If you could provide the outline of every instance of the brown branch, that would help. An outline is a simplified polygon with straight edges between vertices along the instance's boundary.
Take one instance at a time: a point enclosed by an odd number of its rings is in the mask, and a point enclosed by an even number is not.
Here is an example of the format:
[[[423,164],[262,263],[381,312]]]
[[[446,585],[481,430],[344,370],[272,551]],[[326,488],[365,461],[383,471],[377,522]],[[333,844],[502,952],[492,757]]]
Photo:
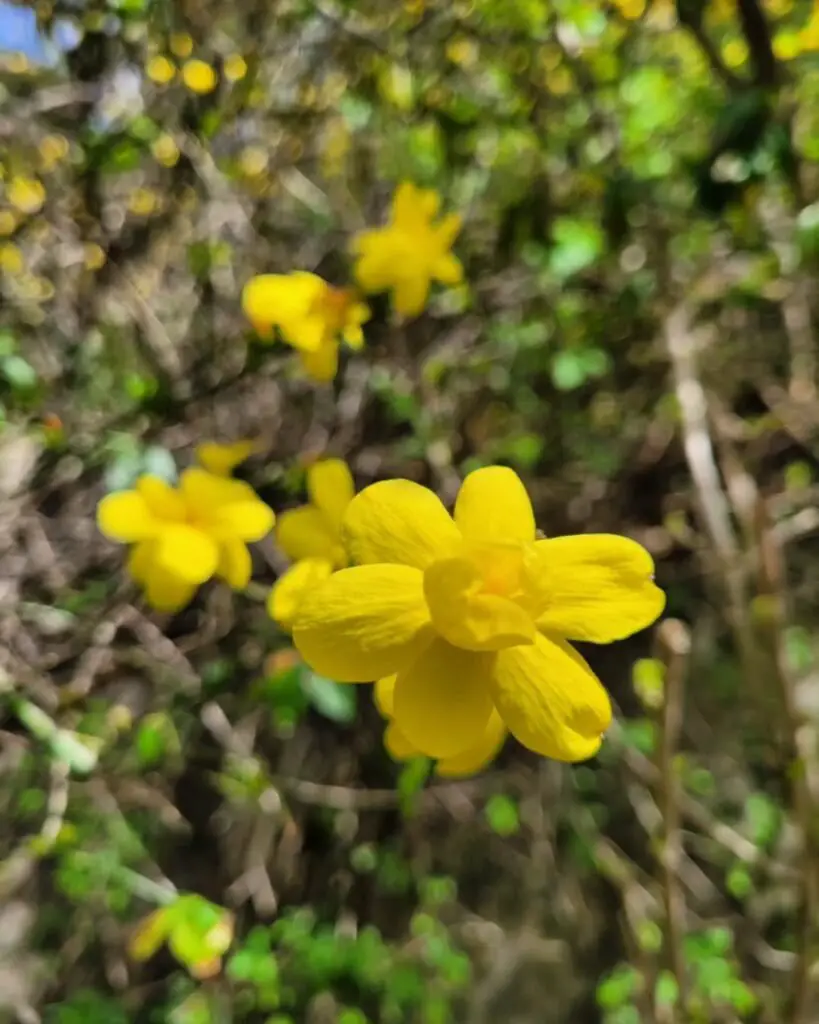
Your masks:
[[[691,646],[690,633],[684,623],[675,619],[668,619],[661,624],[657,632],[658,654],[665,666],[664,700],[660,721],[660,741],[658,746],[659,796],[663,831],[659,854],[662,871],[662,885],[666,924],[668,966],[677,981],[681,1006],[686,1007],[687,987],[684,948],[685,927],[685,901],[680,881],[680,871],[683,854],[680,803],[680,787],[675,762],[683,718],[685,680]]]
[[[755,85],[774,87],[779,81],[779,67],[773,50],[770,31],[764,13],[757,0],[738,0],[738,11],[742,29],[748,44],[751,59],[755,72]]]

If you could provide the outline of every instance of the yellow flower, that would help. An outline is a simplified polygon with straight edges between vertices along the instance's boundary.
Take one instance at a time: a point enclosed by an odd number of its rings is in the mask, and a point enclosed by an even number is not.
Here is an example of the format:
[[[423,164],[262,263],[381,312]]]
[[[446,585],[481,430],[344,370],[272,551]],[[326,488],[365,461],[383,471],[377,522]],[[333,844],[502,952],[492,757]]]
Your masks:
[[[229,476],[236,467],[247,460],[257,449],[257,442],[250,440],[242,440],[230,443],[224,444],[214,442],[206,442],[196,447],[195,454],[196,458],[200,465],[210,473],[220,476]]]
[[[305,272],[294,272],[287,275],[268,274],[252,278],[244,287],[242,301],[244,312],[260,336],[268,338],[277,327],[284,341],[298,350],[304,370],[317,381],[331,381],[336,374],[338,363],[339,335],[352,349],[360,349],[363,344],[362,324],[369,319],[370,310],[351,290],[335,288],[316,275]]]
[[[166,167],[172,167],[178,162],[180,155],[180,150],[173,136],[168,133],[162,133],[151,143],[151,151],[156,161]]]
[[[133,490],[114,493],[102,499],[96,512],[100,531],[111,540],[134,545],[128,563],[129,574],[144,588],[148,603],[159,611],[177,611],[189,602],[200,584],[216,575],[238,589],[245,587],[250,579],[251,561],[247,543],[260,540],[269,532],[275,521],[274,513],[261,501],[250,486],[242,482],[217,476],[199,468],[190,468],[181,475],[179,486],[175,488],[158,478],[148,475],[140,476]]]
[[[342,569],[302,599],[293,626],[294,645],[314,671],[342,682],[368,682],[396,674],[393,712],[395,727],[412,747],[431,757],[444,759],[467,754],[483,743],[494,709],[510,732],[529,750],[564,761],[581,761],[596,754],[612,715],[607,693],[568,639],[604,643],[620,639],[650,625],[663,611],[665,596],[653,583],[653,559],[636,541],[610,535],[589,535],[537,540],[533,509],[522,482],[511,469],[490,466],[466,476],[451,517],[434,493],[410,481],[394,480],[372,484],[352,499],[343,518],[342,537],[355,567]]]
[[[225,77],[228,81],[235,82],[241,80],[246,76],[248,68],[245,60],[238,52],[227,56],[224,62],[223,69]]]
[[[0,270],[8,274],[15,276],[22,274],[25,268],[25,262],[22,254],[19,248],[11,243],[0,244]]]
[[[40,165],[43,171],[47,172],[53,170],[55,166],[67,157],[70,151],[70,143],[65,136],[57,134],[44,136],[38,147],[40,158]]]
[[[213,91],[218,83],[218,77],[213,67],[205,61],[198,59],[193,59],[185,62],[182,67],[182,77],[185,85],[190,91],[203,96]]]
[[[176,72],[176,68],[172,61],[163,55],[158,55],[151,58],[147,63],[145,67],[146,74],[150,80],[159,85],[167,85],[175,76]]]
[[[497,712],[493,708],[483,736],[477,745],[461,754],[439,760],[435,768],[436,774],[446,777],[462,777],[472,775],[482,770],[497,756],[507,736],[507,729]],[[395,675],[378,680],[374,689],[376,705],[388,722],[384,736],[385,747],[394,760],[403,761],[422,754],[409,742],[393,721],[394,692],[396,679]]]
[[[39,211],[45,202],[46,194],[45,188],[37,178],[21,176],[15,176],[10,181],[7,191],[7,198],[10,204],[20,212],[26,214],[33,214]]]
[[[189,57],[193,51],[194,42],[192,38],[188,33],[177,32],[170,35],[169,42],[169,48],[174,55],[180,59],[184,59]]]
[[[290,630],[299,605],[304,596],[326,580],[334,571],[348,565],[348,560],[341,534],[343,518],[355,492],[352,476],[345,462],[338,459],[326,459],[315,463],[306,470],[309,504],[286,511],[279,516],[276,531],[277,542],[286,555],[296,564],[283,574],[271,590],[267,605],[270,616],[285,629]]]
[[[417,316],[423,309],[427,301],[431,280],[436,280],[446,285],[457,285],[463,280],[462,265],[450,250],[463,222],[458,214],[449,214],[436,221],[440,206],[440,197],[435,191],[419,189],[408,181],[398,187],[394,196],[389,223],[384,227],[363,232],[354,241],[353,246],[356,257],[355,274],[362,289],[368,293],[392,290],[395,309],[404,316]]]

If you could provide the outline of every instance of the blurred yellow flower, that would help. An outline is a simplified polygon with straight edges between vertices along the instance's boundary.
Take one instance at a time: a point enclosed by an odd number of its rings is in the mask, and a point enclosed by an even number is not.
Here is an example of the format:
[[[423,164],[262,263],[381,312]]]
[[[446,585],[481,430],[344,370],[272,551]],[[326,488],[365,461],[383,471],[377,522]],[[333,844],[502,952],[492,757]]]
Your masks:
[[[18,224],[18,220],[15,214],[9,210],[0,210],[0,237],[5,237],[13,234]]]
[[[404,316],[416,316],[424,309],[432,279],[447,285],[458,285],[464,276],[460,261],[450,251],[461,226],[461,216],[449,214],[436,221],[440,206],[440,196],[434,191],[420,189],[406,181],[397,188],[393,201],[389,223],[384,227],[366,231],[356,237],[352,246],[356,255],[355,274],[362,289],[369,293],[391,290],[395,309]]]
[[[158,55],[149,59],[145,67],[145,71],[148,78],[156,84],[161,85],[165,85],[172,81],[176,74],[176,68],[173,62],[164,55]]]
[[[239,155],[238,164],[240,171],[247,177],[258,177],[264,174],[267,170],[269,162],[268,153],[262,146],[252,145],[244,148]]]
[[[166,167],[172,167],[178,162],[180,155],[180,150],[173,136],[167,133],[162,133],[151,143],[151,152],[157,162]]]
[[[193,38],[187,33],[178,32],[170,34],[169,43],[169,49],[175,56],[181,59],[188,58],[193,51],[194,43]]]
[[[508,735],[505,725],[497,712],[493,709],[483,735],[477,745],[461,754],[438,760],[435,770],[438,775],[445,777],[463,777],[475,774],[483,769],[497,756]],[[377,680],[374,689],[375,701],[379,710],[388,723],[384,735],[384,744],[393,760],[404,761],[423,754],[405,738],[393,721],[394,694],[397,676],[393,675]]]
[[[7,187],[7,201],[20,212],[29,215],[36,213],[42,208],[46,197],[46,190],[38,178],[22,176],[13,176]]]
[[[722,48],[722,56],[724,61],[727,66],[733,69],[737,69],[744,65],[748,59],[749,53],[747,44],[744,39],[735,38],[726,42]]]
[[[143,187],[135,188],[128,197],[127,204],[129,211],[138,216],[149,216],[157,211],[159,204],[159,196],[155,190]]]
[[[213,67],[205,61],[198,59],[192,59],[185,62],[182,67],[182,76],[185,86],[191,91],[200,95],[208,94],[214,90],[218,83],[218,77]]]
[[[195,456],[199,464],[210,473],[221,476],[230,476],[234,469],[249,458],[257,449],[257,442],[250,440],[242,440],[229,443],[206,442],[199,445],[195,450]]]
[[[62,135],[52,134],[44,137],[39,144],[38,148],[41,168],[44,172],[48,172],[68,156],[70,149],[69,139]]]
[[[15,245],[11,243],[0,244],[0,270],[10,275],[15,276],[22,274],[25,268],[25,261],[19,248]]]
[[[268,274],[252,278],[243,288],[242,303],[245,314],[260,336],[269,338],[277,327],[283,340],[299,351],[302,366],[308,375],[321,382],[332,380],[338,369],[339,337],[354,350],[363,347],[362,324],[369,319],[370,311],[352,290],[335,288],[316,275],[298,271],[285,275]]]
[[[87,269],[93,271],[100,269],[105,263],[107,259],[107,255],[100,245],[96,243],[86,243],[84,246],[84,264]]]
[[[615,5],[623,17],[631,20],[635,20],[641,17],[645,10],[646,0],[614,0]]]
[[[201,980],[212,978],[220,972],[224,955],[233,941],[235,921],[231,912],[193,893],[180,893],[172,901],[149,914],[134,931],[128,946],[129,956],[139,962],[149,960],[165,943],[176,960],[186,967],[192,977]]]
[[[494,710],[521,744],[542,755],[569,762],[584,760],[596,754],[612,716],[607,693],[568,639],[604,643],[627,637],[657,620],[666,600],[653,581],[653,559],[633,540],[611,535],[587,535],[538,540],[531,502],[519,477],[507,467],[486,467],[467,475],[458,495],[453,519],[433,492],[408,480],[389,480],[366,487],[347,506],[341,534],[354,567],[341,569],[302,598],[293,623],[293,643],[312,670],[341,682],[370,682],[396,674],[392,721],[412,748],[437,759],[465,756],[484,744]]]
[[[224,61],[223,70],[225,78],[229,81],[234,82],[239,81],[245,77],[248,69],[246,61],[240,54],[235,53],[227,56]]]
[[[144,588],[147,602],[158,611],[177,611],[189,603],[198,586],[216,574],[234,588],[244,588],[251,577],[251,561],[247,543],[260,540],[273,528],[275,515],[246,483],[218,476],[197,467],[182,472],[178,488],[150,475],[141,475],[133,489],[114,493],[102,499],[97,509],[97,522],[102,533],[111,540],[133,545],[127,567],[134,580]]]
[[[272,589],[268,601],[268,612],[278,624],[289,631],[302,598],[338,569],[348,565],[347,555],[341,536],[342,520],[355,492],[353,477],[345,461],[337,459],[325,459],[313,463],[307,470],[307,484],[309,504],[286,511],[279,516],[276,528],[276,540],[283,551],[295,564],[281,576]]]

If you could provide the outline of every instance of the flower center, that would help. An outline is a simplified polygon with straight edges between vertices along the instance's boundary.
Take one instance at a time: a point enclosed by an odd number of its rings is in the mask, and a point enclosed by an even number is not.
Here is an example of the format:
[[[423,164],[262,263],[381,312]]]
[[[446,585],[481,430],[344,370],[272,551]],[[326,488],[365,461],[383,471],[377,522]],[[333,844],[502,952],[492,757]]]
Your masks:
[[[425,572],[424,589],[433,625],[440,635],[454,645],[468,650],[489,651],[533,642],[535,633],[534,623],[527,608],[522,582],[524,578],[525,550],[521,544],[485,543],[466,543],[461,550],[451,557],[434,562]]]
[[[315,299],[311,313],[320,317],[326,323],[328,335],[334,335],[341,331],[345,324],[352,304],[354,300],[354,292],[350,289],[341,289],[327,285],[320,295]]]

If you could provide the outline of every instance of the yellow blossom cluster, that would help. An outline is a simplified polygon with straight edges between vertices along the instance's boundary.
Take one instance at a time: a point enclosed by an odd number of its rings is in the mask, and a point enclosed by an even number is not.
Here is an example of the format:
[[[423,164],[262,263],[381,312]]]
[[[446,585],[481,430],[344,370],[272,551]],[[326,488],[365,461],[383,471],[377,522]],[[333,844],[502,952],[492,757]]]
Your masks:
[[[291,564],[268,591],[267,610],[312,672],[340,683],[373,683],[376,703],[385,721],[385,747],[397,761],[422,755],[436,760],[439,775],[460,776],[477,772],[494,758],[509,735],[539,755],[573,763],[595,755],[613,714],[607,693],[571,641],[609,643],[648,627],[662,613],[666,599],[653,580],[654,565],[648,552],[632,539],[604,534],[545,539],[537,530],[533,508],[523,483],[509,467],[489,466],[466,475],[451,514],[433,491],[407,479],[376,481],[357,493],[351,469],[339,458],[321,458],[306,467],[307,503],[275,514],[247,483],[230,474],[259,449],[253,440],[229,444],[203,443],[196,450],[196,465],[183,471],[176,486],[150,475],[139,476],[132,488],[107,495],[98,505],[98,526],[108,538],[131,546],[127,569],[155,610],[174,612],[189,604],[199,586],[215,576],[239,591],[248,587],[253,570],[248,544],[264,539],[275,527],[275,542]],[[340,342],[358,350],[370,312],[361,295],[389,291],[398,314],[413,317],[424,309],[432,281],[457,284],[463,269],[451,250],[462,221],[454,214],[441,216],[439,194],[404,182],[395,192],[387,225],[362,232],[353,242],[355,287],[335,287],[309,271],[256,276],[243,288],[243,310],[261,336],[277,334],[298,352],[306,373],[323,382],[335,376]]]
[[[188,33],[173,33],[168,40],[168,48],[170,56],[166,53],[157,53],[150,57],[145,65],[145,74],[156,86],[165,86],[174,81],[178,74],[184,86],[191,92],[198,95],[208,95],[216,89],[219,83],[219,74],[213,64],[209,60],[192,56],[194,49],[194,41]],[[242,80],[248,72],[247,64],[243,56],[237,53],[229,53],[222,59],[222,75],[226,81],[233,83]]]
[[[457,213],[439,217],[441,199],[436,191],[421,189],[406,181],[396,189],[387,225],[359,233],[351,243],[354,260],[353,275],[361,294],[391,293],[395,311],[402,317],[415,317],[424,310],[433,280],[449,286],[462,282],[463,267],[451,250],[462,223]],[[262,274],[251,279],[244,287],[242,302],[245,314],[260,338],[271,338],[276,334],[299,353],[302,366],[307,375],[322,383],[336,376],[340,341],[357,351],[364,342],[362,326],[370,317],[370,310],[354,287],[335,287],[313,273],[296,271],[286,274]]]

